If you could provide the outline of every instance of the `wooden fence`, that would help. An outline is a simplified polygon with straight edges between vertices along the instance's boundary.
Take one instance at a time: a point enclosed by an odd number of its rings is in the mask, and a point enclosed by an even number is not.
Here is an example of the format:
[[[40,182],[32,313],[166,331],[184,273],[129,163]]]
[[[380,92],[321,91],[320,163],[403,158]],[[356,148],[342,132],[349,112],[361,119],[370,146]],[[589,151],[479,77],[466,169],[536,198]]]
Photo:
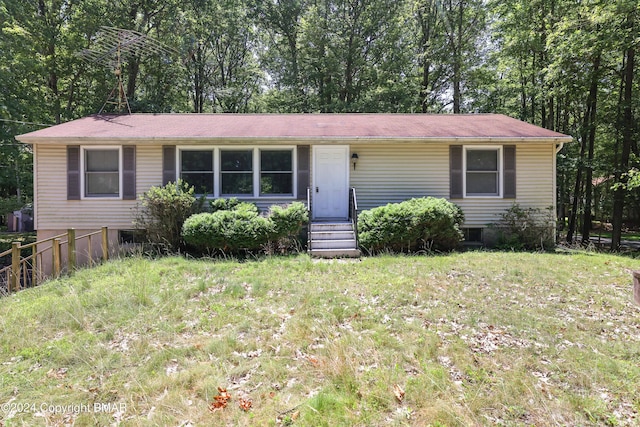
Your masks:
[[[108,227],[102,227],[101,230],[77,236],[75,229],[68,229],[67,232],[47,239],[24,245],[18,242],[14,242],[10,250],[0,253],[0,258],[11,256],[11,264],[4,268],[0,269],[0,294],[13,292],[22,289],[35,286],[48,277],[59,277],[65,269],[67,273],[71,274],[78,268],[78,242],[87,238],[86,262],[90,266],[97,262],[94,258],[92,239],[100,237],[101,258],[106,261],[109,257]],[[51,264],[50,272],[45,270],[43,261],[45,256],[50,256]],[[62,256],[65,245],[67,250],[66,264]],[[30,252],[27,256],[22,252]]]

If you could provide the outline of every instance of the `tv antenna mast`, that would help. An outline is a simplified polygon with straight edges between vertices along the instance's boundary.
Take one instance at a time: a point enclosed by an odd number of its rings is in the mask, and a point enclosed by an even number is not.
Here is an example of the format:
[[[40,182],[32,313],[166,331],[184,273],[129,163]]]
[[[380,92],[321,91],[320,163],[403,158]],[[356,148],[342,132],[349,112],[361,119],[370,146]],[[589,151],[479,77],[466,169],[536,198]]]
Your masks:
[[[116,78],[116,84],[98,114],[101,114],[107,105],[114,105],[117,112],[126,112],[132,114],[123,84],[122,71],[123,57],[131,57],[136,56],[140,58],[151,55],[172,54],[176,52],[157,41],[138,31],[102,26],[98,32],[96,41],[92,49],[84,49],[78,55],[89,62],[96,63],[112,69]]]

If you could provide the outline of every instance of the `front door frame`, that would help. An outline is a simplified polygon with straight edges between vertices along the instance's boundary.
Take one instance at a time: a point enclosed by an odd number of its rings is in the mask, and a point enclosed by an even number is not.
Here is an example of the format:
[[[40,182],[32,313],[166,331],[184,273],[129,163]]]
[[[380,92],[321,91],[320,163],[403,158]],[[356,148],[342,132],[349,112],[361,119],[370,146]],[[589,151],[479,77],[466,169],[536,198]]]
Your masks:
[[[312,219],[317,220],[348,220],[349,214],[349,184],[350,176],[349,161],[350,145],[314,145],[312,148],[312,186],[311,190],[312,206]],[[323,185],[318,181],[319,169],[318,165],[319,153],[323,150],[341,150],[343,154],[341,160],[343,171],[338,175],[342,175],[342,179],[344,184],[344,192],[343,200],[339,210],[344,213],[334,216],[319,216],[317,204],[313,202],[319,189]],[[340,179],[337,175],[336,179]]]

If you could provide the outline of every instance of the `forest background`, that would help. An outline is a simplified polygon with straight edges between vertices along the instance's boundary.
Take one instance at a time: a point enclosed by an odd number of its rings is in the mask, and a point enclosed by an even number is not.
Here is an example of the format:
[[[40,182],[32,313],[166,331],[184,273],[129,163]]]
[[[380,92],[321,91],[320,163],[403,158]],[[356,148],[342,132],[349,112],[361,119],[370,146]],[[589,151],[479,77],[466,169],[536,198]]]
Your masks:
[[[159,55],[131,55],[123,58],[124,87],[132,112],[258,113],[351,112],[470,113],[501,113],[575,137],[558,153],[558,220],[566,240],[588,242],[594,219],[612,225],[612,250],[619,249],[622,229],[640,225],[640,158],[639,143],[640,85],[636,55],[640,45],[640,3],[636,0],[109,0],[0,0],[0,212],[4,213],[28,203],[32,197],[32,149],[15,141],[15,135],[99,112],[117,81],[111,68],[83,59],[79,52],[96,47],[102,26],[135,30],[163,44],[172,52]]]

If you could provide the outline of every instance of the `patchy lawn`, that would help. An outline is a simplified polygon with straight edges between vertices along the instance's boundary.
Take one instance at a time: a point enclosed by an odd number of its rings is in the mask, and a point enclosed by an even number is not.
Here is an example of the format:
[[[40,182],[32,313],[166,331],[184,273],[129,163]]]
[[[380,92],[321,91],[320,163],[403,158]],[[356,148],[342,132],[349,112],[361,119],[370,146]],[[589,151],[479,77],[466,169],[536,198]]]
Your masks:
[[[489,425],[639,425],[640,404],[640,308],[632,303],[631,270],[640,268],[640,260],[601,254],[533,254],[474,252],[442,256],[365,258],[360,261],[314,261],[305,256],[247,261],[196,261],[179,258],[119,260],[0,300],[0,425],[149,425],[280,425],[284,426]]]

